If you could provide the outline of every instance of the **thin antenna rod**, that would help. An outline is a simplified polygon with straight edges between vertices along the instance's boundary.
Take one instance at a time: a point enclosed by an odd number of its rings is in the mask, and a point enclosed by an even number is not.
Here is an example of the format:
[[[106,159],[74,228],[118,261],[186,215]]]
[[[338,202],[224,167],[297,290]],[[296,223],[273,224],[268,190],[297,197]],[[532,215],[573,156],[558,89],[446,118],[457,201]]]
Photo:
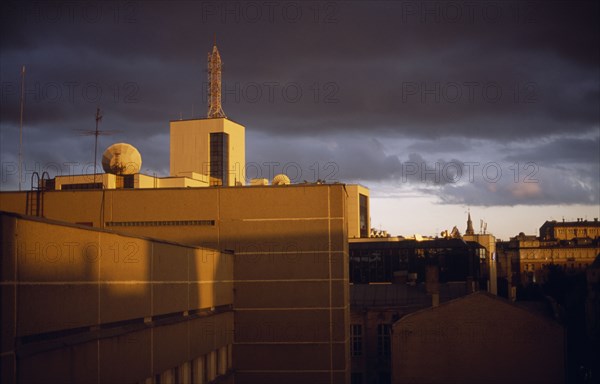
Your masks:
[[[94,174],[96,174],[97,156],[97,150],[98,146],[99,136],[108,136],[117,133],[122,132],[118,130],[99,130],[99,122],[101,121],[102,117],[100,113],[100,109],[98,105],[95,118],[96,124],[94,129],[88,130],[80,129],[76,129],[81,135],[88,136],[95,136],[94,155]]]
[[[97,155],[97,151],[98,141],[99,131],[98,127],[99,125],[99,121],[103,118],[100,114],[100,109],[98,106],[95,120],[96,122],[94,136],[95,134],[95,142],[94,163],[94,176],[96,173]],[[95,181],[95,175],[94,177],[94,183]]]
[[[24,105],[24,91],[25,71],[25,67],[23,64],[21,72],[21,84],[20,107],[20,117],[19,140],[19,167],[18,165],[19,173],[19,181],[18,183],[19,187],[19,191],[21,191],[22,187],[22,140],[23,123]]]

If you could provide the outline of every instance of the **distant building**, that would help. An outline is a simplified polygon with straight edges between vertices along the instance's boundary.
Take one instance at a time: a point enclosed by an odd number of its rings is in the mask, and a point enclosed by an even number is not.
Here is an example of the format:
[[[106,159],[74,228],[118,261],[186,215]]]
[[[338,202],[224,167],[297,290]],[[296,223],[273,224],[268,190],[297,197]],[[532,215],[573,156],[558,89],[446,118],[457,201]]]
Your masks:
[[[590,340],[595,340],[600,342],[600,255],[599,253],[595,260],[588,268],[586,272],[587,290],[586,315],[586,323],[588,327],[586,331],[587,335]]]
[[[590,221],[582,219],[578,219],[577,221],[565,222],[566,221],[558,222],[555,220],[551,221],[547,221],[540,227],[539,232],[540,240],[545,241],[570,240],[584,238],[594,239],[600,237],[600,223],[596,217],[594,221]]]
[[[589,366],[593,368],[592,377],[597,379],[600,375],[600,368],[596,362],[600,361],[600,351],[597,346],[600,345],[600,252],[593,263],[588,267],[586,272],[587,288],[587,295],[585,305],[585,312],[586,336],[588,351],[591,351],[589,358]]]
[[[419,241],[402,239],[397,237],[350,239],[350,300],[351,306],[350,345],[352,367],[351,380],[352,384],[383,384],[391,382],[392,372],[391,350],[392,324],[407,314],[465,295],[487,285],[487,277],[481,275],[481,270],[485,270],[487,254],[484,247],[475,242],[466,242],[459,238],[444,238]]]
[[[467,242],[462,239],[446,239],[442,238],[422,241],[401,239],[396,237],[382,238],[349,239],[350,265],[350,281],[355,284],[378,283],[392,283],[421,282],[425,281],[427,265],[436,265],[439,269],[439,282],[445,282],[460,281],[469,282],[476,286],[487,287],[487,276],[481,273],[486,268],[488,255],[484,247],[475,242]]]
[[[467,288],[464,282],[451,282],[438,284],[435,297],[425,283],[412,285],[406,284],[354,284],[350,286],[350,302],[351,308],[350,331],[351,375],[351,384],[381,384],[390,383],[392,375],[391,353],[392,325],[399,319],[406,315],[425,308],[463,296],[467,294]]]
[[[558,323],[517,306],[503,299],[484,292],[477,292],[470,295],[410,314],[393,324],[391,353],[393,383],[499,383],[561,383],[565,382],[564,339],[564,330]]]
[[[501,291],[503,296],[514,298],[515,287],[523,284],[544,282],[544,267],[550,265],[558,265],[568,273],[581,273],[591,264],[600,251],[600,224],[596,219],[590,222],[584,220],[573,222],[545,222],[540,228],[540,236],[520,234],[505,241],[497,242],[498,268],[498,276],[502,286]]]

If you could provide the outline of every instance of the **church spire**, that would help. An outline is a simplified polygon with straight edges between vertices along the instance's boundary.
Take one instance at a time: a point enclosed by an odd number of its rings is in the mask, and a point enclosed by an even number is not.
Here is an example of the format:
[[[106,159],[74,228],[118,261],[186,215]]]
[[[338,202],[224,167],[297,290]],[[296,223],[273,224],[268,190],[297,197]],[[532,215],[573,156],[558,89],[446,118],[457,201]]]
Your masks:
[[[467,228],[465,234],[468,235],[473,235],[475,234],[471,218],[470,213],[470,212],[468,213]]]

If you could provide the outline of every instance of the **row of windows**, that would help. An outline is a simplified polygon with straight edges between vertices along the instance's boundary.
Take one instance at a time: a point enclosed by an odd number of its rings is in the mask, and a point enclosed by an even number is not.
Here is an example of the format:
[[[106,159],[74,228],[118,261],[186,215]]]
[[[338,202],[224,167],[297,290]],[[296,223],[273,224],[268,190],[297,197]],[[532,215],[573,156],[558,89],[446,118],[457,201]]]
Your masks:
[[[555,264],[560,266],[564,269],[570,268],[587,269],[588,265],[588,263],[577,263],[579,264],[572,263],[570,264],[565,263],[561,264]],[[532,263],[530,264],[524,264],[524,270],[527,271],[535,271],[536,269],[536,264]],[[546,265],[544,264],[537,264],[541,266]]]
[[[573,259],[594,259],[596,256],[593,249],[589,252],[574,252],[570,254],[553,254],[547,255],[549,254],[528,253],[520,256],[523,259],[531,259],[548,260],[549,257],[555,260],[564,259],[570,260]]]
[[[377,356],[383,358],[389,358],[391,353],[391,324],[377,324]],[[350,330],[350,339],[351,357],[363,356],[363,333],[361,324],[352,324]]]
[[[75,183],[73,184],[66,184],[61,186],[61,190],[73,190],[92,189],[102,189],[104,184],[100,183]]]
[[[228,371],[232,369],[232,346],[228,345],[219,349],[170,369],[146,379],[138,384],[207,384],[212,382],[220,376],[225,375]]]
[[[115,222],[117,221],[106,222],[106,226],[110,227],[123,226],[215,226],[215,220],[174,220],[172,221],[129,221]]]
[[[568,235],[569,233],[576,234],[588,234],[586,233],[594,234],[596,233],[596,229],[594,228],[590,228],[578,229],[572,228],[574,229],[558,229],[558,233],[561,234],[565,234],[565,231]]]
[[[405,249],[392,251],[388,250],[362,250],[350,249],[349,264],[350,282],[357,284],[376,282],[392,282],[396,271],[406,271],[418,274],[420,281],[424,280],[426,269],[426,264],[431,260],[436,260],[440,268],[440,282],[464,280],[469,274],[478,280],[480,273],[480,262],[485,260],[485,254],[481,255],[473,249],[469,250],[462,249],[447,251],[443,249],[437,250],[429,249],[424,252],[420,249]]]

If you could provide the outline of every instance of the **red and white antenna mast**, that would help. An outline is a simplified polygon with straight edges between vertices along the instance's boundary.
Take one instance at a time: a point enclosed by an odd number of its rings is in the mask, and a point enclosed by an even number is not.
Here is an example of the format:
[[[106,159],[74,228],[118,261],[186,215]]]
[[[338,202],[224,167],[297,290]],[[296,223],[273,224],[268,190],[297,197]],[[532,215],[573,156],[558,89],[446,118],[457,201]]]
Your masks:
[[[225,118],[226,116],[222,108],[221,101],[221,73],[222,63],[219,52],[216,45],[216,36],[215,34],[213,49],[208,54],[208,109],[207,118]]]

